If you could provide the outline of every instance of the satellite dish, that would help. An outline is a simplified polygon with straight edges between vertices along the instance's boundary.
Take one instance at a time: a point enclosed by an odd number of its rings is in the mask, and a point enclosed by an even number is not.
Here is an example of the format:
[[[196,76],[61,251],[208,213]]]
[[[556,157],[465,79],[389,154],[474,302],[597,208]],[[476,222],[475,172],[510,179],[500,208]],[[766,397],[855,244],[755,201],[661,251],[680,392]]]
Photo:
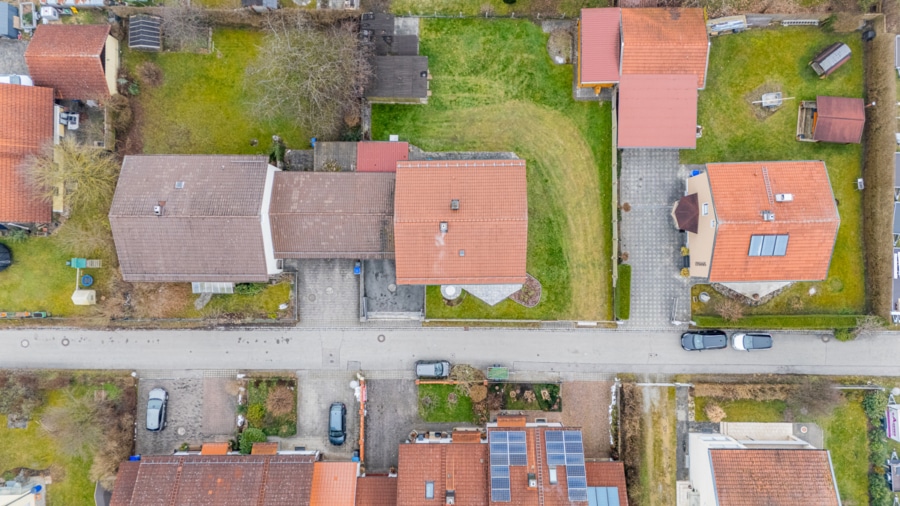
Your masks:
[[[900,388],[896,387],[895,387],[891,390],[891,394],[895,396],[900,396]]]

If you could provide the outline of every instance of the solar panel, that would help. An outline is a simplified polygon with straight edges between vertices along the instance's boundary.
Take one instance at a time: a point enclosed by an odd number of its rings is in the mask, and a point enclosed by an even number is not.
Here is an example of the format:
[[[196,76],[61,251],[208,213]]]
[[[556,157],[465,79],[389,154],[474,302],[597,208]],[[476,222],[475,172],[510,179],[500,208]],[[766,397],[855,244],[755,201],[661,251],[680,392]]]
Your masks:
[[[581,465],[567,465],[566,468],[567,477],[586,477],[586,471],[585,466]],[[583,461],[583,457],[581,460]]]
[[[490,433],[490,440],[493,444],[493,442],[504,442],[508,441],[507,432],[503,431],[494,431]]]
[[[490,454],[490,462],[491,466],[509,466],[509,458],[507,454]]]
[[[492,431],[489,438],[491,482],[491,501],[496,502],[511,502],[510,479],[510,465],[523,466],[527,465],[526,437],[524,431]]]
[[[547,458],[548,462],[548,466],[561,466],[566,464],[565,454],[548,454]]]
[[[509,466],[527,466],[527,454],[509,454]]]
[[[566,476],[569,501],[588,501],[586,478],[586,471],[584,463],[583,437],[580,431],[545,431],[544,435],[546,443],[547,463],[549,467],[566,466]]]
[[[516,443],[526,443],[526,437],[525,432],[521,431],[515,431],[513,432],[507,432],[508,441],[511,443],[515,442]]]
[[[588,501],[588,497],[587,488],[582,488],[574,489],[570,487],[568,491],[568,496],[570,501]]]
[[[491,466],[491,477],[509,477],[509,470],[508,466]]]
[[[553,442],[547,441],[546,448],[548,455],[550,454],[565,453],[565,444],[562,442]]]
[[[509,490],[505,490],[491,489],[491,500],[494,502],[511,502],[511,495]]]
[[[575,442],[582,443],[582,436],[581,432],[577,431],[564,431],[564,438],[566,442]]]
[[[547,442],[563,442],[563,436],[562,431],[546,431],[545,434],[545,438]]]

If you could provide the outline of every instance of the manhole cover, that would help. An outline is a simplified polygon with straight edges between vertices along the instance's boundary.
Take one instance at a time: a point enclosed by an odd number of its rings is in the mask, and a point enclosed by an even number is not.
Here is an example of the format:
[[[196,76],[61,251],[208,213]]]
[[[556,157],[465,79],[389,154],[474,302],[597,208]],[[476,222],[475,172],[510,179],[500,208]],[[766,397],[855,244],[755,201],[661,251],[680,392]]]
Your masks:
[[[806,434],[808,432],[808,428],[805,426],[801,426],[800,428],[800,432],[804,434]]]
[[[183,427],[179,427],[177,430],[177,434],[182,436],[186,433],[186,429]]]
[[[24,348],[27,348],[29,345],[30,344],[28,340],[27,339],[23,339],[21,342],[21,346]]]
[[[328,287],[327,289],[326,287],[326,294],[330,294],[329,295],[333,293],[333,289],[332,287]]]
[[[396,292],[397,287],[396,284],[392,283],[390,284],[389,284],[387,288],[389,292],[393,293]]]
[[[316,299],[316,295],[314,294],[309,294],[308,297],[307,297],[310,302],[314,302]]]
[[[381,334],[383,335],[377,335],[379,336],[377,338],[378,342],[383,343],[385,340],[385,335]]]
[[[62,345],[64,346],[68,346],[70,342],[69,341],[67,338],[63,338],[61,342]]]

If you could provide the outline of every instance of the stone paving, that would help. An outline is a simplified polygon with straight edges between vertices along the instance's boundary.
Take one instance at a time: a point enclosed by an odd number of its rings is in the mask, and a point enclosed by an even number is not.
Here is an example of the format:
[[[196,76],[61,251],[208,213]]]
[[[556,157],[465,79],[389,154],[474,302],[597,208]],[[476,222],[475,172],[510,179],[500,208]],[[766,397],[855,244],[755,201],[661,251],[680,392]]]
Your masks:
[[[632,264],[631,309],[630,319],[623,327],[631,329],[651,329],[672,328],[672,318],[682,321],[690,320],[690,281],[680,276],[681,263],[680,248],[683,242],[679,232],[674,227],[670,212],[674,202],[684,195],[686,169],[679,164],[679,154],[677,150],[631,149],[622,151],[622,167],[620,181],[620,206],[630,205],[630,211],[622,211],[620,230],[620,251],[628,254],[627,263]],[[673,301],[676,308],[673,316]]]
[[[360,285],[359,276],[353,274],[355,260],[331,259],[329,260],[306,260],[292,261],[297,271],[300,327],[352,327],[359,326],[359,303]]]
[[[354,392],[349,386],[350,382],[355,379],[355,372],[344,370],[334,371],[297,371],[298,379],[298,415],[296,436],[289,438],[270,438],[279,442],[281,450],[292,450],[298,447],[303,447],[309,450],[320,450],[328,459],[349,460],[354,450],[359,448],[359,405],[354,396]],[[331,445],[328,438],[328,422],[329,408],[333,402],[343,402],[347,408],[346,421],[346,442],[340,446]]]
[[[24,53],[29,42],[22,40],[0,40],[0,74],[8,74],[29,75],[28,69],[24,57]]]

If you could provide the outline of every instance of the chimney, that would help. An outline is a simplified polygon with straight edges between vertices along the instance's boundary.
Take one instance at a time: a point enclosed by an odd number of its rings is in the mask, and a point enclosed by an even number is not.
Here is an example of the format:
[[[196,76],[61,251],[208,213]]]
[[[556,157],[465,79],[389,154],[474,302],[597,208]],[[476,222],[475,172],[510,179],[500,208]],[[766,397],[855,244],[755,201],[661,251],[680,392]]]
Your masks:
[[[457,199],[452,199],[451,202],[451,210],[459,210],[459,200]]]
[[[446,505],[451,506],[455,504],[455,490],[447,490],[446,493]]]
[[[448,223],[446,222],[440,222],[440,232],[443,233],[447,233],[448,231]]]

